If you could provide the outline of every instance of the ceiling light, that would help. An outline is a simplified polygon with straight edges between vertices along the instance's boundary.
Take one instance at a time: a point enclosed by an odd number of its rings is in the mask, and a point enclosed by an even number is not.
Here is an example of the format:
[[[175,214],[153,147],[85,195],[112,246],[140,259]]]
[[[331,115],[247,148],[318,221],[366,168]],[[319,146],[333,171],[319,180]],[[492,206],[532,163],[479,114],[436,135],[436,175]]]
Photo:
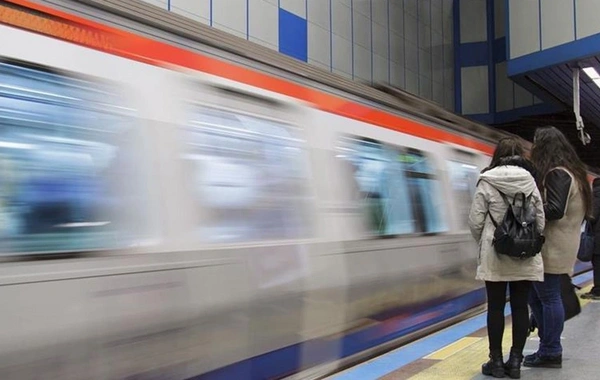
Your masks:
[[[591,67],[585,67],[587,68],[583,68],[583,70],[590,79],[595,80],[599,80],[600,78],[600,73],[599,75],[595,68]]]
[[[596,86],[600,87],[600,75],[596,70],[595,68],[591,67],[585,67],[587,68],[583,68],[583,70],[586,74],[596,85]]]

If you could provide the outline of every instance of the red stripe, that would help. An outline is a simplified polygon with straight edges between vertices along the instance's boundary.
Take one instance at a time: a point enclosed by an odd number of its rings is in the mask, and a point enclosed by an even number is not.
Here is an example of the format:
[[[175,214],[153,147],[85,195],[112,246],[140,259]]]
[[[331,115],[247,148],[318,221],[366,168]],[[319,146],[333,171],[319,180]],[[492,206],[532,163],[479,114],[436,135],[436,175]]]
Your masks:
[[[321,110],[437,142],[447,142],[471,148],[487,154],[492,154],[495,146],[480,142],[472,138],[432,127],[338,97],[285,80],[199,54],[161,42],[156,41],[98,23],[25,0],[5,0],[11,3],[35,10],[53,17],[56,21],[68,24],[71,28],[62,28],[56,25],[48,26],[48,22],[45,18],[35,15],[22,16],[17,23],[14,19],[0,18],[0,22],[71,42],[84,46],[134,60],[160,66],[174,65],[207,73],[285,95],[308,102]],[[100,45],[99,40],[108,42]]]

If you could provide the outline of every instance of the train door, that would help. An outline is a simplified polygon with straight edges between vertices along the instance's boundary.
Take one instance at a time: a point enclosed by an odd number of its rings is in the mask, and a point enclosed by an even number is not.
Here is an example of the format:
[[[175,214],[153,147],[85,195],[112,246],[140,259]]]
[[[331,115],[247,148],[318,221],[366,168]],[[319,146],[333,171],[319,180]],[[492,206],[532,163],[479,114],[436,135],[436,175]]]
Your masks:
[[[310,195],[308,156],[302,123],[303,113],[302,108],[293,103],[252,90],[212,83],[191,85],[186,101],[185,118],[180,133],[183,144],[182,156],[190,191],[192,207],[196,209],[194,234],[201,239],[201,244],[222,245],[256,242],[279,241],[305,239],[311,234]]]
[[[192,215],[187,231],[191,248],[203,250],[198,255],[231,259],[231,264],[217,269],[193,268],[189,277],[192,284],[190,291],[193,303],[205,311],[215,297],[230,310],[226,316],[217,316],[215,331],[222,332],[224,357],[244,351],[251,356],[279,348],[283,344],[297,343],[297,332],[302,329],[303,289],[308,270],[308,242],[312,235],[312,201],[307,147],[303,126],[304,109],[294,102],[254,88],[210,78],[203,82],[189,76],[186,84],[182,122],[178,127],[179,162],[184,174],[182,181],[186,211]],[[235,340],[230,340],[231,329],[239,332]],[[240,321],[247,321],[247,325],[240,325]],[[218,271],[222,276],[212,276]]]

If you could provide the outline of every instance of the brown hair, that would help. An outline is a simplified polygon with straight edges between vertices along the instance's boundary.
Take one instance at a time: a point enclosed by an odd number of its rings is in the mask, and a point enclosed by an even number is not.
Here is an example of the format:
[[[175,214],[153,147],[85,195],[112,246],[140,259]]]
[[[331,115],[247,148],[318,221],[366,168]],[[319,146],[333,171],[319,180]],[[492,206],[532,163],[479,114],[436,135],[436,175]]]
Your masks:
[[[514,157],[522,157],[524,152],[523,146],[516,138],[510,137],[507,137],[500,139],[492,157],[490,165],[481,172],[485,172],[498,166],[506,165],[507,159]]]
[[[534,142],[531,154],[531,159],[538,172],[537,181],[540,192],[544,193],[544,186],[543,181],[546,174],[551,170],[558,167],[563,167],[570,171],[578,183],[582,195],[587,217],[591,216],[592,210],[592,200],[591,187],[587,179],[587,169],[585,165],[578,156],[574,148],[566,138],[562,132],[553,126],[547,126],[536,130],[534,137]]]

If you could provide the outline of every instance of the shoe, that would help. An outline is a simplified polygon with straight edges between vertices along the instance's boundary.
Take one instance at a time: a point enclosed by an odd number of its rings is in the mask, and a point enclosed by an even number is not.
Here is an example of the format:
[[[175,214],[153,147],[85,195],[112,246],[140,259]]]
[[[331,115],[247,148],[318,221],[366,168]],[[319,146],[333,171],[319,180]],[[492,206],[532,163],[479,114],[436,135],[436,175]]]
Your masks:
[[[505,373],[503,359],[501,351],[492,351],[489,355],[490,360],[486,363],[482,365],[482,374],[487,376],[491,376],[497,378],[505,378]]]
[[[582,299],[599,300],[600,300],[600,295],[590,292],[583,294],[580,296]]]
[[[530,355],[526,356],[522,366],[530,367],[545,368],[562,368],[562,355],[552,357],[546,356],[542,356],[537,353]]]
[[[523,361],[523,357],[522,353],[511,349],[510,355],[508,361],[504,365],[505,374],[512,379],[520,379],[521,369],[521,365]]]

